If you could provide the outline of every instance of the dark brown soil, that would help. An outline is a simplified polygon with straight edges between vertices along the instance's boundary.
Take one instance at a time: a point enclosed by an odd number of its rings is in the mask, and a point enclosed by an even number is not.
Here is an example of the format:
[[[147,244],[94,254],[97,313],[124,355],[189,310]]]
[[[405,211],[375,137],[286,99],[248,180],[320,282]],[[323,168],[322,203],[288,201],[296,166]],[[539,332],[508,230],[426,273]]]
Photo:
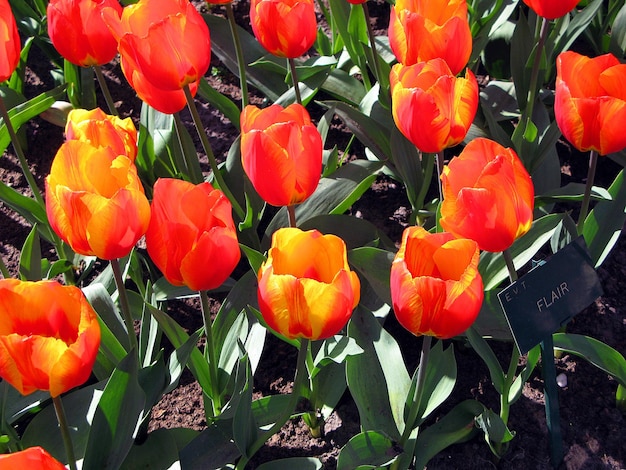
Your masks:
[[[557,359],[557,373],[565,373],[569,382],[559,392],[564,458],[561,467],[573,470],[604,468],[617,470],[626,468],[625,417],[615,406],[616,381],[582,359],[567,354]],[[512,408],[509,425],[516,434],[505,457],[497,464],[480,434],[468,442],[450,447],[433,459],[427,468],[448,469],[535,469],[550,468],[549,438],[544,411],[543,383],[539,367],[525,386],[523,396]],[[249,468],[254,468],[264,462],[291,456],[312,456],[321,458],[325,469],[335,469],[338,452],[351,437],[360,432],[358,410],[347,392],[325,426],[323,438],[312,438],[300,418],[290,422],[259,451]],[[617,246],[598,271],[605,293],[571,322],[568,332],[593,336],[626,355],[626,238],[622,236]],[[382,176],[351,210],[384,230],[393,240],[398,241],[407,222],[410,208],[401,184]],[[178,388],[163,398],[154,409],[150,429],[184,427],[200,430],[206,426],[200,388],[190,375],[185,373]],[[431,420],[435,420],[455,404],[467,398],[475,398],[494,410],[498,410],[498,397],[491,384],[487,368],[473,350],[458,342],[455,346],[459,379],[451,398]],[[297,354],[295,350],[269,334],[259,369],[254,378],[255,394],[263,395],[289,392]],[[28,144],[27,157],[41,190],[55,152],[63,140],[62,130],[37,117],[25,126]],[[26,222],[0,202],[0,252],[12,275],[16,275],[20,249],[30,228]],[[215,110],[201,106],[202,116],[216,155],[222,159],[236,135],[234,127]],[[118,66],[106,66],[106,77],[113,83],[112,92],[124,115],[138,116],[140,103],[128,89]],[[414,371],[422,342],[403,330],[390,314],[386,327],[400,343],[409,371]],[[10,147],[0,161],[0,179],[14,188],[29,193],[13,151]],[[194,303],[178,301],[170,304],[169,313],[190,332],[202,325],[199,311]],[[45,65],[32,64],[26,92],[29,98],[53,86]],[[209,79],[215,88],[235,99],[240,98],[237,83],[214,57],[213,63],[221,72]],[[565,154],[562,164],[574,180],[582,180],[587,172],[584,157]],[[616,165],[604,158],[599,164],[598,173],[604,184],[616,174]],[[511,344],[497,343],[493,346],[502,363],[506,364],[511,351]],[[386,28],[384,4],[376,4],[373,12],[379,29]],[[245,9],[236,7],[236,14],[245,18]],[[356,157],[361,157],[358,146],[353,149]]]

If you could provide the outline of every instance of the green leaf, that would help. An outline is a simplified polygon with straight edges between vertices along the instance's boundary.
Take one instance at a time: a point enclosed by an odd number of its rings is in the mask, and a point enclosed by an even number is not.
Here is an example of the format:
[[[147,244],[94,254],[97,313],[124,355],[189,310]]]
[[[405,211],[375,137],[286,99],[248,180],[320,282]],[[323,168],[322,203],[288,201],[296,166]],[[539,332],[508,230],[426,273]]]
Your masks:
[[[309,376],[312,380],[322,368],[330,362],[334,362],[341,365],[348,357],[360,354],[363,352],[354,339],[347,336],[336,335],[327,339],[322,342],[313,362],[314,367]]]
[[[596,339],[587,336],[567,333],[554,333],[553,340],[555,349],[579,356],[615,378],[622,387],[626,387],[626,360],[622,354],[608,345]]]
[[[209,424],[202,432],[180,451],[180,457],[181,467],[185,469],[221,470],[234,462],[241,455],[234,443],[232,439],[232,420],[221,419]]]
[[[362,276],[366,279],[379,297],[386,303],[391,305],[391,299],[389,275],[391,267],[395,254],[386,250],[372,247],[362,247],[349,250],[348,257],[350,263],[358,272]]]
[[[509,442],[514,436],[508,428],[506,424],[499,415],[490,409],[485,409],[476,419],[476,425],[484,432],[486,441],[492,449],[492,450],[496,448],[492,445]]]
[[[196,437],[198,436],[199,432],[189,428],[172,428],[170,429],[158,429],[149,433],[147,439],[139,445],[134,445],[122,465],[120,470],[134,470],[142,468],[149,469],[156,469],[175,468],[180,465],[179,452]]]
[[[114,334],[118,344],[122,345],[127,352],[130,348],[126,326],[116,306],[106,288],[101,283],[95,282],[82,289],[86,297],[99,316],[106,325],[109,330]],[[111,351],[114,352],[113,357],[119,357],[119,349],[117,345],[112,345]],[[127,355],[125,352],[122,357]]]
[[[322,468],[322,464],[319,459],[310,457],[293,457],[291,458],[279,459],[264,463],[258,466],[256,470],[292,470],[297,468],[299,470],[319,470]]]
[[[36,224],[31,230],[25,241],[20,254],[20,263],[19,272],[22,280],[31,281],[38,281],[42,279],[42,261],[40,239],[37,230]]]
[[[466,400],[456,405],[456,406],[442,418],[419,433],[415,449],[415,456],[416,460],[414,463],[415,468],[424,468],[430,459],[449,446],[456,443],[465,441],[471,437],[476,431],[475,424],[475,420],[485,409],[483,405],[477,401],[473,400]]]
[[[241,110],[231,99],[214,89],[204,77],[203,77],[198,88],[198,94],[210,104],[220,111],[226,118],[230,120],[234,127],[239,131],[240,125],[240,116]]]
[[[28,221],[32,225],[37,224],[40,235],[44,237],[47,241],[52,242],[55,238],[55,233],[51,230],[46,213],[45,208],[32,198],[23,195],[0,180],[0,200],[9,207],[14,210]]]
[[[382,433],[375,431],[364,431],[351,438],[348,442],[341,450],[337,462],[337,470],[353,470],[364,466],[368,466],[365,468],[377,468],[385,465],[389,463],[399,454],[398,450],[390,439]]]
[[[465,333],[469,342],[474,350],[481,358],[487,366],[489,370],[491,381],[495,389],[498,393],[502,393],[505,377],[501,366],[495,354],[492,349],[486,341],[476,330],[472,325]]]
[[[251,447],[256,441],[258,433],[257,426],[252,409],[252,392],[253,386],[252,379],[252,375],[248,358],[244,355],[239,361],[236,372],[235,383],[235,395],[231,401],[232,406],[235,408],[233,421],[233,437],[234,441],[243,456],[251,457],[249,451]]]
[[[308,219],[298,226],[303,230],[316,229],[325,234],[334,234],[341,238],[345,243],[348,249],[351,250],[367,246],[381,246],[390,250],[395,250],[395,246],[392,240],[380,229],[368,220],[345,214],[329,214],[327,215],[319,215]]]
[[[134,434],[145,404],[145,395],[138,382],[138,365],[135,351],[131,352],[115,370],[108,381],[96,408],[85,450],[83,468],[117,469],[121,466],[132,446],[134,439]]]
[[[626,185],[624,181],[624,169],[617,176],[608,191],[613,200],[599,202],[588,215],[584,223],[583,234],[592,259],[596,268],[602,264],[617,241],[621,232],[623,226],[626,221]]]
[[[577,38],[582,34],[592,21],[596,14],[603,4],[603,0],[592,0],[584,9],[577,13],[569,24],[564,34],[560,35],[555,45],[550,59],[550,63],[554,63],[554,59],[562,52],[568,50]]]
[[[411,385],[411,380],[405,367],[401,351],[395,339],[384,330],[372,313],[359,305],[353,314],[348,326],[348,333],[365,352],[361,354],[349,357],[346,363],[346,374],[350,391],[359,410],[362,429],[379,431],[396,440],[400,439],[401,432],[404,428],[404,408],[408,391]]]
[[[535,197],[535,207],[539,207],[544,205],[563,201],[578,202],[583,200],[585,189],[585,185],[581,183],[569,183],[569,184],[542,194]],[[591,201],[608,201],[612,200],[611,194],[604,188],[596,186],[593,186],[591,190]]]
[[[276,422],[281,416],[284,410],[291,403],[291,397],[287,394],[279,394],[277,395],[270,395],[253,400],[251,408],[254,415],[255,419],[259,426],[264,427],[268,426]]]

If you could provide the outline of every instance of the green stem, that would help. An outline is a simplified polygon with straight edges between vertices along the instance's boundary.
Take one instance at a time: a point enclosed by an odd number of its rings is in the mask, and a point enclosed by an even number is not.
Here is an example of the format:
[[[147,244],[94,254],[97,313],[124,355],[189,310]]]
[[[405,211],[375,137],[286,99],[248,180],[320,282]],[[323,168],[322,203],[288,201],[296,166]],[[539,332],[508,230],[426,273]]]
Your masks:
[[[297,104],[302,104],[302,101],[300,93],[296,67],[294,59],[289,58],[288,61],[289,68],[292,78],[296,100]]]
[[[302,388],[305,384],[305,380],[308,381],[308,373],[306,364],[309,340],[303,338],[300,343],[293,386],[289,403],[283,410],[283,412],[272,426],[266,431],[253,443],[244,456],[242,456],[236,465],[235,470],[244,470],[251,457],[257,452],[270,437],[277,433],[290,418],[298,403],[301,393]]]
[[[229,22],[233,43],[235,48],[238,66],[240,81],[240,87],[242,96],[241,103],[242,110],[248,105],[249,100],[246,76],[245,60],[244,57],[240,39],[237,29],[237,24],[234,15],[232,3],[227,3],[225,6],[227,15]]]
[[[201,142],[210,164],[214,177],[216,183],[219,188],[227,197],[230,201],[236,213],[241,220],[245,220],[245,212],[241,207],[227,186],[220,171],[207,136],[204,130],[195,102],[188,85],[183,88],[184,91],[188,107]]]
[[[134,329],[134,323],[131,312],[122,272],[118,258],[110,261],[113,272],[119,298],[120,308],[126,327],[128,336],[129,344],[131,350],[135,349],[138,355],[138,344]]]
[[[423,336],[422,350],[421,348],[419,367],[415,391],[415,396],[410,408],[403,433],[399,443],[402,448],[405,445],[414,428],[412,427],[416,420],[417,420],[421,401],[424,393],[424,385],[432,341],[432,336],[427,335]]]
[[[53,403],[60,429],[70,470],[77,470],[76,461],[69,427],[63,405],[60,396],[52,397]]]
[[[296,219],[295,206],[290,204],[287,208],[289,222],[289,226],[292,227],[297,227]]]
[[[218,416],[221,411],[221,397],[219,389],[219,367],[212,328],[212,322],[210,316],[210,310],[207,292],[203,290],[199,292],[200,295],[202,315],[206,338],[205,353],[205,357],[208,361],[211,380],[211,400],[213,409],[212,412],[213,417]]]
[[[110,114],[115,116],[119,116],[118,112],[111,94],[100,66],[96,65],[93,67],[97,80],[109,109]]]
[[[502,255],[505,261],[509,276],[509,279],[511,283],[515,282],[518,278],[517,274],[512,257],[509,249],[507,249],[502,251]]]
[[[441,177],[443,171],[444,163],[444,151],[442,150],[436,154],[437,174],[437,180],[439,195],[439,199],[442,203],[444,198],[443,193]]]
[[[412,207],[412,212],[410,218],[410,224],[413,225],[417,222],[418,211],[422,209],[424,205],[424,200],[428,191],[432,177],[435,161],[434,155],[431,153],[421,153],[422,157],[423,178],[422,185],[415,201],[411,201]]]
[[[361,4],[365,16],[368,34],[372,52],[374,71],[376,75],[377,80],[382,88],[382,74],[380,66],[380,59],[377,51],[374,32],[372,27],[370,21],[369,9],[366,2]],[[368,72],[364,71],[364,75]]]
[[[584,195],[577,225],[577,231],[580,236],[583,232],[584,226],[588,211],[590,202],[591,192],[593,186],[597,164],[598,156],[598,152],[591,149],[589,159],[589,166]]]
[[[183,178],[195,184],[202,183],[204,180],[195,151],[192,155],[192,152],[186,151],[183,141],[185,127],[180,117],[179,113],[174,113],[174,125],[180,150],[180,154],[177,152],[172,152],[177,170],[181,173]]]

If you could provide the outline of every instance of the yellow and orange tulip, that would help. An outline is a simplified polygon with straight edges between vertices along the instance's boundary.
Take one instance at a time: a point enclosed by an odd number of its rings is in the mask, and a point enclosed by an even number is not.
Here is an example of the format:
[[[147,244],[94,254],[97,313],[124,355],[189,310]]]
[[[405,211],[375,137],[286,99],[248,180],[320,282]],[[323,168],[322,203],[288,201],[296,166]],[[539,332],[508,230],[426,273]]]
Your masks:
[[[66,470],[65,466],[54,458],[42,447],[31,447],[21,451],[9,454],[4,454],[0,455],[0,469],[17,469],[40,470]]]
[[[14,72],[19,62],[21,49],[21,44],[16,22],[8,0],[0,0],[0,33],[2,50],[0,54],[0,83],[6,81]]]
[[[316,230],[305,231],[295,228],[282,228],[274,232],[267,260],[261,267],[258,274],[258,296],[259,306],[264,319],[271,328],[289,338],[324,339],[336,334],[345,326],[360,298],[360,282],[357,275],[349,269],[346,247],[342,239],[334,235],[324,235]]]
[[[416,336],[427,335],[445,339],[459,335],[472,325],[480,310],[484,296],[482,279],[478,271],[479,250],[475,241],[467,239],[455,239],[453,235],[445,232],[433,234],[418,226],[412,226],[404,229],[401,246],[392,263],[390,279],[391,298],[396,317],[401,325]]]
[[[123,73],[140,98],[154,108],[164,113],[172,114],[181,110],[186,104],[183,88],[188,85],[191,94],[195,95],[201,78],[207,71],[210,63],[211,49],[209,30],[203,18],[188,0],[141,0],[137,3],[125,7],[120,18],[115,10],[104,8],[103,17],[118,42]]]
[[[435,153],[458,144],[463,141],[475,116],[479,99],[477,82],[473,73],[467,68],[466,77],[455,77],[442,59],[434,59],[429,61],[407,66],[396,64],[391,68],[390,79],[392,102],[392,114],[397,127],[413,144],[423,152]]]
[[[124,155],[134,162],[137,154],[137,131],[131,118],[120,119],[119,117],[106,114],[99,107],[92,110],[78,109],[70,111],[65,129],[66,140],[79,140],[90,143],[93,147],[111,147],[116,155]]]
[[[46,209],[51,226],[55,232],[79,254],[92,255],[108,260],[122,257],[128,254],[147,229],[150,218],[150,207],[133,162],[126,156],[117,154],[111,147],[95,147],[86,142],[74,140],[64,142],[58,151],[53,161],[50,173],[46,179]]]
[[[0,287],[0,376],[24,395],[40,390],[49,391],[53,398],[84,383],[90,376],[100,343],[100,329],[97,316],[79,288],[72,286],[63,286],[55,281],[26,282],[14,279],[1,279]]]
[[[573,9],[579,2],[579,0],[523,0],[523,2],[531,8],[536,14],[549,20],[553,20],[562,17]]]
[[[250,105],[246,106],[241,114],[241,151],[243,168],[259,195],[268,203],[275,206],[286,206],[300,203],[307,199],[316,189],[321,176],[323,145],[320,133],[312,123],[309,114],[302,105],[294,103],[285,108],[279,105],[273,105],[263,109]]]
[[[620,63],[618,59],[611,54],[590,58],[571,51],[559,54],[556,61],[557,72],[554,110],[556,121],[562,133],[572,145],[581,151],[596,150],[601,156],[620,151],[626,147],[626,134],[622,125],[626,120],[626,89],[623,84],[626,79],[626,65]]]
[[[478,138],[473,140],[466,146],[458,157],[453,158],[443,170],[442,179],[443,199],[440,223],[443,229],[460,238],[468,238],[476,241],[480,249],[492,252],[502,251],[510,247],[516,239],[526,233],[530,228],[533,220],[534,198],[534,188],[530,177],[516,153],[511,149],[485,138]]]
[[[309,50],[315,42],[317,34],[317,22],[313,0],[251,0],[250,9],[250,21],[255,37],[268,52],[277,56],[287,58],[295,58],[299,57]]]
[[[458,74],[466,65],[472,52],[472,38],[468,20],[466,0],[397,0],[391,11],[388,35],[391,48],[399,62],[405,65],[411,65],[437,58],[445,60],[454,75]]]
[[[51,0],[47,6],[48,32],[51,41],[59,53],[71,63],[85,67],[100,65],[110,62],[117,55],[117,42],[102,19],[101,13],[103,8],[111,8],[116,11],[119,16],[123,9],[117,0]]]
[[[182,180],[163,178],[155,182],[150,223],[146,235],[146,244],[149,255],[168,281],[174,285],[185,285],[192,290],[200,291],[217,288],[228,278],[240,260],[240,251],[233,219],[231,203],[221,191],[214,188],[207,182],[196,185]]]

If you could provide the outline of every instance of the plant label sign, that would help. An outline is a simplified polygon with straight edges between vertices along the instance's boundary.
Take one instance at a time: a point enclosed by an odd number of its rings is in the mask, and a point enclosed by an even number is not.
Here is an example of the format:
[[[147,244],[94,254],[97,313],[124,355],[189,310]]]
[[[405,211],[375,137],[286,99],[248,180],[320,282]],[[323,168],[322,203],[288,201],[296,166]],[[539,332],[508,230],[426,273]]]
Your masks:
[[[603,293],[601,285],[588,253],[583,237],[579,237],[555,254],[546,262],[542,263],[500,292],[498,296],[520,354],[524,354],[550,336]]]

